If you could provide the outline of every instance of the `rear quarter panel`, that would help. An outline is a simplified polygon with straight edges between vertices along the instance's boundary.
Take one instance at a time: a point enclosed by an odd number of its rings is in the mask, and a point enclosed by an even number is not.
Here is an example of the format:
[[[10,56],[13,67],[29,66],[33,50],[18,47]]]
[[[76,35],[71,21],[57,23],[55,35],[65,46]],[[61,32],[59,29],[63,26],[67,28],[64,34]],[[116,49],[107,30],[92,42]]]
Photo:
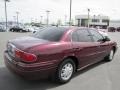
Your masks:
[[[48,44],[44,45],[40,45],[29,49],[28,51],[36,54],[38,58],[38,61],[36,62],[47,62],[45,63],[49,62],[47,63],[51,62],[55,62],[56,64],[56,65],[60,63],[64,58],[72,54],[71,51],[71,43],[69,42],[60,42],[56,43]]]

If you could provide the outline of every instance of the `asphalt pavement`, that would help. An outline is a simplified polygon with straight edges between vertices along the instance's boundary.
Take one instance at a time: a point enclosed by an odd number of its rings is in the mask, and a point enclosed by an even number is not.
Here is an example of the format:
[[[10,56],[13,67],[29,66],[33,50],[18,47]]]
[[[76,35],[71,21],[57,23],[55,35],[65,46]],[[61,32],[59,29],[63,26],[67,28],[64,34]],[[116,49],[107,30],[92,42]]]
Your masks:
[[[100,62],[85,69],[76,73],[70,82],[66,84],[60,85],[50,81],[46,79],[35,81],[29,81],[19,77],[13,74],[4,66],[3,57],[3,53],[5,49],[6,45],[6,42],[10,39],[27,35],[31,34],[29,33],[20,33],[4,32],[0,32],[0,90],[120,90],[120,52],[119,48],[115,56],[113,61],[111,62]],[[114,32],[116,33],[109,33],[110,38],[115,41],[119,44],[117,45],[120,46],[120,33]]]

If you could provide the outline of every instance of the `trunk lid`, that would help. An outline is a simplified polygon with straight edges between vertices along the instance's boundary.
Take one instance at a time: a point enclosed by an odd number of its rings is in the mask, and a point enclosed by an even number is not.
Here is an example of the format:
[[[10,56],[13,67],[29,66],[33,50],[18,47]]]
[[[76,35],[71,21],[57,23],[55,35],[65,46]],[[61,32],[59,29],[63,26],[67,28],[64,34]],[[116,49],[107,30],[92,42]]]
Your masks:
[[[25,37],[22,37],[11,40],[7,43],[9,43],[13,45],[17,48],[24,51],[26,49],[30,48],[34,46],[45,44],[49,43],[49,41],[37,38],[29,36]]]

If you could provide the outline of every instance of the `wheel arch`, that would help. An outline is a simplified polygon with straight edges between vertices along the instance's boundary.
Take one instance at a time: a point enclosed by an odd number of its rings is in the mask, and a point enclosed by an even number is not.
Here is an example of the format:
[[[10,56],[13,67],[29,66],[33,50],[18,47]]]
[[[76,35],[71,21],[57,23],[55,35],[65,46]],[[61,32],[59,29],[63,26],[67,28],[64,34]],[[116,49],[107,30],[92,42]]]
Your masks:
[[[76,68],[77,71],[79,65],[79,61],[78,61],[77,57],[73,56],[68,56],[64,58],[61,63],[65,60],[68,59],[72,59],[74,61]]]
[[[114,52],[115,53],[117,49],[114,45],[112,48]]]

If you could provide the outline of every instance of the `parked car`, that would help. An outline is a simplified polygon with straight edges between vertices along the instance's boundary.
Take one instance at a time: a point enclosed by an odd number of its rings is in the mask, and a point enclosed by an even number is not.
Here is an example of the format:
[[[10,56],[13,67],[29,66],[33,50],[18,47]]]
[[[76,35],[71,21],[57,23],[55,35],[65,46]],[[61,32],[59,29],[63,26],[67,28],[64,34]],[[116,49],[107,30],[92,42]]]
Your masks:
[[[8,31],[15,32],[29,32],[29,30],[24,27],[16,26],[13,27],[9,29],[11,30]]]
[[[0,32],[5,32],[6,31],[4,27],[2,26],[0,26]]]
[[[103,60],[110,61],[112,61],[115,53],[117,49],[117,45],[116,42],[109,40],[111,39],[105,38],[96,30],[95,29],[83,28],[73,27],[69,28],[61,27],[47,27],[49,28],[44,28],[41,31],[37,32],[30,36],[22,37],[8,41],[7,46],[7,48],[4,54],[4,58],[6,66],[12,71],[16,73],[17,74],[29,79],[42,78],[51,76],[55,76],[55,78],[58,82],[63,83],[69,82],[75,72],[84,68],[88,66]]]
[[[120,32],[120,27],[117,27],[117,31]]]
[[[35,27],[34,25],[32,33],[34,33],[41,30],[42,29],[46,27]]]
[[[108,32],[115,32],[116,30],[116,28],[114,27],[109,27],[108,30]]]
[[[29,30],[27,31],[32,32],[33,30],[34,29],[30,26],[25,26],[26,30]]]
[[[108,37],[108,34],[106,30],[104,29],[97,29],[99,33],[103,35],[104,37]]]

